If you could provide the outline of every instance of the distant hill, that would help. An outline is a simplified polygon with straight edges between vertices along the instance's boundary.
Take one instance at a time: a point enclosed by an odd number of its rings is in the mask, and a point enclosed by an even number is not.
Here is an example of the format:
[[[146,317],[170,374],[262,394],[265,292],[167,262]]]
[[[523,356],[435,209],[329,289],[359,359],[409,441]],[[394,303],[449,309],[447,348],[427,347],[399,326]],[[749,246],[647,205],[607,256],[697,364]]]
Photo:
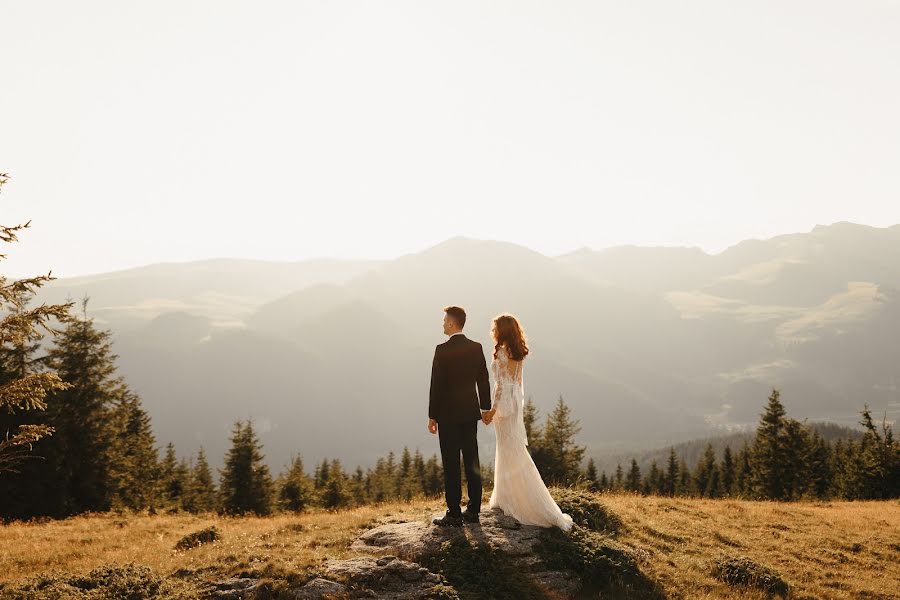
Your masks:
[[[745,442],[751,446],[755,437],[755,430],[748,430],[713,436],[682,442],[665,447],[627,453],[599,453],[594,459],[599,473],[604,471],[609,475],[613,474],[620,463],[626,474],[633,458],[635,458],[642,473],[648,472],[654,459],[659,469],[664,469],[668,462],[670,449],[674,449],[680,464],[687,464],[690,469],[694,469],[705,451],[708,444],[713,444],[717,462],[721,460],[726,446],[736,453]],[[831,423],[809,423],[810,427],[818,432],[825,439],[830,442],[840,439],[860,440],[864,431],[859,428],[851,428]]]
[[[520,316],[532,350],[525,367],[526,391],[545,415],[561,394],[583,426],[580,438],[594,455],[640,450],[733,431],[754,424],[773,386],[778,387],[791,417],[853,425],[864,402],[893,420],[900,412],[900,226],[877,228],[843,222],[764,240],[745,240],[714,256],[696,248],[644,248],[624,246],[549,257],[516,244],[457,236],[425,250],[385,261],[312,260],[292,263],[227,259],[161,264],[91,276],[56,280],[44,288],[37,302],[90,296],[89,311],[101,326],[112,328],[121,371],[149,408],[160,443],[172,441],[185,456],[204,444],[214,466],[220,464],[234,419],[252,417],[257,423],[268,462],[278,469],[297,451],[310,461],[336,457],[348,464],[370,465],[376,456],[407,446],[437,453],[437,441],[424,428],[433,346],[443,341],[441,307],[455,302],[468,308],[467,336],[482,343],[490,361],[489,320],[504,310]],[[481,430],[483,455],[492,458],[493,431]]]

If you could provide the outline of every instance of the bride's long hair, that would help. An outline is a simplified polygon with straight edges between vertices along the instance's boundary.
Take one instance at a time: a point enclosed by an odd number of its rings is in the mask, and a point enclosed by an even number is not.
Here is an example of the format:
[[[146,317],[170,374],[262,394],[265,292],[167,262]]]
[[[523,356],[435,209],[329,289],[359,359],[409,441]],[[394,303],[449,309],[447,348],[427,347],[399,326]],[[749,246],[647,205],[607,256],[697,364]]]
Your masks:
[[[526,335],[516,317],[508,313],[504,313],[494,318],[492,326],[491,335],[495,342],[493,357],[497,358],[498,351],[501,346],[505,345],[508,349],[510,356],[513,360],[521,361],[526,357],[529,352]]]

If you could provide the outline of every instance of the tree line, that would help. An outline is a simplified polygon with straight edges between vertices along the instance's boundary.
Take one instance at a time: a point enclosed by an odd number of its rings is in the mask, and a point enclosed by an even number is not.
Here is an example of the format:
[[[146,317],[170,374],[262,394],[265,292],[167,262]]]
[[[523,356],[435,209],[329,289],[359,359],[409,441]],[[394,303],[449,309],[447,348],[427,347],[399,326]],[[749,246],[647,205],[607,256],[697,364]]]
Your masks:
[[[719,458],[710,442],[696,465],[689,465],[671,449],[666,464],[658,465],[655,459],[647,472],[642,472],[634,457],[626,471],[621,464],[609,475],[604,471],[598,476],[593,461],[589,461],[584,476],[585,486],[598,491],[628,491],[645,494],[781,500],[820,499],[879,499],[900,497],[900,442],[894,439],[892,428],[884,417],[879,427],[874,421],[867,405],[861,410],[859,423],[864,429],[859,440],[848,438],[829,442],[811,426],[787,416],[778,390],[773,388],[751,443],[746,442],[735,452],[727,444]]]
[[[301,510],[315,506],[329,509],[424,496],[437,496],[443,492],[443,471],[436,453],[426,460],[419,450],[404,448],[399,458],[392,452],[378,459],[374,467],[346,472],[339,459],[325,459],[308,475],[301,456],[294,456],[284,472],[271,476],[251,420],[235,422],[223,468],[216,479],[202,446],[195,457],[179,458],[172,442],[159,455],[149,416],[142,406],[140,398],[117,373],[108,330],[99,330],[87,315],[87,298],[83,299],[80,317],[67,312],[57,314],[64,326],[54,331],[53,346],[40,358],[35,356],[40,345],[26,336],[0,345],[0,431],[7,443],[0,454],[3,487],[0,496],[0,518],[27,518],[37,516],[62,517],[79,513],[121,509],[268,514],[277,510]],[[27,293],[21,292],[2,323],[8,325],[29,320]],[[34,384],[35,374],[50,375],[51,388],[45,390]]]

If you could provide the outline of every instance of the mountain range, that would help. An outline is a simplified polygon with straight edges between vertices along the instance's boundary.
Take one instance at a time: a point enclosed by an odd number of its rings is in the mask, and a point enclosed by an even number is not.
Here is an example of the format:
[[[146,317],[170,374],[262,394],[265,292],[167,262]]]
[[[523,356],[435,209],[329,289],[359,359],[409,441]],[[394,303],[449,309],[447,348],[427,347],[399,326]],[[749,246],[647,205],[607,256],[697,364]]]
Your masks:
[[[900,414],[900,224],[885,229],[839,221],[804,232],[743,241],[715,255],[697,248],[621,246],[549,256],[512,243],[457,236],[419,252],[379,261],[326,259],[286,262],[219,258],[185,263],[162,263],[108,273],[57,279],[40,290],[35,303],[88,299],[87,311],[98,326],[112,331],[119,372],[142,398],[160,443],[172,441],[184,456],[203,445],[214,465],[220,465],[234,420],[252,417],[271,467],[279,471],[295,452],[310,462],[339,457],[347,466],[372,466],[376,457],[409,445],[428,455],[438,452],[437,440],[426,431],[428,389],[434,346],[447,338],[442,334],[443,305],[460,304],[468,311],[465,335],[482,343],[488,363],[493,349],[489,334],[492,316],[509,311],[520,318],[531,348],[524,373],[526,392],[545,416],[561,395],[582,427],[577,439],[598,457],[747,429],[756,423],[772,387],[778,388],[790,416],[853,426],[864,403],[890,420]],[[493,456],[493,431],[479,426],[483,460]]]

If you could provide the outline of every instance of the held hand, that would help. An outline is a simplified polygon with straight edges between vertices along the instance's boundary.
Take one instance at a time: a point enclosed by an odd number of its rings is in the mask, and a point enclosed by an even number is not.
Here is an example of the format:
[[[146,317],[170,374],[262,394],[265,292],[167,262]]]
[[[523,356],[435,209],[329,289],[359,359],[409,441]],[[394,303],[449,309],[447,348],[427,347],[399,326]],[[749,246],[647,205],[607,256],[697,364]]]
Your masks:
[[[433,419],[429,419],[428,424],[428,431],[432,434],[436,434],[437,432],[437,422]]]

